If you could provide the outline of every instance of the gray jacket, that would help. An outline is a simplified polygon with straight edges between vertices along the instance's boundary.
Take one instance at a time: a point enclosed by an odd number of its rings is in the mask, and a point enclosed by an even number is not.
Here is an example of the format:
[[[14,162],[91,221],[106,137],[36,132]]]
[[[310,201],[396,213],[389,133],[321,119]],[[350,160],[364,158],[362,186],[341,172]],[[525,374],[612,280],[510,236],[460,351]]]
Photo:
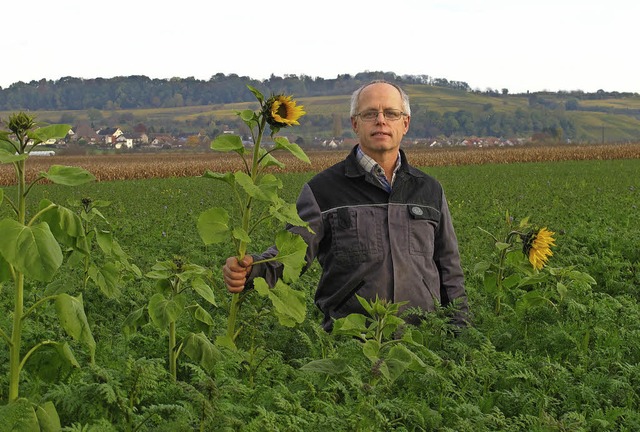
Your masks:
[[[401,150],[402,163],[389,194],[372,175],[364,170],[357,161],[355,146],[346,159],[314,176],[303,188],[297,201],[298,214],[308,223],[315,234],[296,227],[288,227],[303,237],[308,245],[306,258],[308,265],[317,258],[323,270],[315,296],[315,303],[324,314],[323,327],[331,330],[333,318],[339,318],[355,312],[365,313],[354,294],[373,300],[376,296],[395,302],[409,301],[404,308],[417,307],[433,312],[436,304],[446,306],[455,301],[456,311],[451,320],[457,325],[464,325],[467,320],[468,308],[457,242],[444,192],[438,181],[407,163],[405,155]],[[282,273],[282,264],[274,262],[255,265],[249,278],[263,276],[271,287]],[[274,247],[254,259],[272,256],[278,252]]]

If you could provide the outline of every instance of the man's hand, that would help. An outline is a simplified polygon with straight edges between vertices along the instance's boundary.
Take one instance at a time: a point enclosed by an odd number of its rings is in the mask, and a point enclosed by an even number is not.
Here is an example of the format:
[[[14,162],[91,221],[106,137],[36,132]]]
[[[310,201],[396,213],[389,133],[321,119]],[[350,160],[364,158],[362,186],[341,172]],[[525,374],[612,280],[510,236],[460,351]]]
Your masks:
[[[229,292],[233,293],[237,293],[243,290],[249,274],[251,270],[253,262],[253,257],[250,255],[245,255],[243,259],[239,261],[236,257],[229,257],[222,269],[224,281]]]

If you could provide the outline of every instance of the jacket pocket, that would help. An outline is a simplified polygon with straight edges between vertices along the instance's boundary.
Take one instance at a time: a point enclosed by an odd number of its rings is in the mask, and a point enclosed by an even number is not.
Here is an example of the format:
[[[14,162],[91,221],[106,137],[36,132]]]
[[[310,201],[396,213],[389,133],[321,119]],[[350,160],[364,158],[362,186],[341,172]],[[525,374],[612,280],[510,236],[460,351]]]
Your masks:
[[[329,214],[328,219],[332,233],[331,248],[338,265],[350,265],[373,261],[379,261],[382,255],[381,248],[381,230],[383,222],[379,213],[370,207],[342,207]]]
[[[409,216],[408,228],[409,248],[409,253],[413,255],[420,255],[429,257],[433,257],[434,249],[435,233],[438,227],[441,213],[435,208],[428,206],[413,204],[408,204],[407,209]]]

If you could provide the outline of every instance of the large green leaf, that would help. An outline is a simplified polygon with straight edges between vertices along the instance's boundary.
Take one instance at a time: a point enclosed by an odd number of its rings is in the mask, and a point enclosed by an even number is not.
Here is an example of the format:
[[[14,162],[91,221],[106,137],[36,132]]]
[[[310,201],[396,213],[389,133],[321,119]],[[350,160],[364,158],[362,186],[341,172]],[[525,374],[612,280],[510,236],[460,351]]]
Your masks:
[[[365,341],[362,348],[365,355],[370,361],[375,362],[379,359],[380,355],[380,351],[382,347],[381,343],[374,339],[370,339]]]
[[[214,139],[211,144],[211,149],[217,151],[222,151],[226,152],[230,151],[234,151],[242,155],[246,151],[240,137],[236,135],[226,134],[221,134]]]
[[[27,134],[30,139],[34,141],[35,145],[53,138],[57,139],[60,138],[64,138],[69,132],[72,126],[65,124],[52,124],[36,129],[27,131]]]
[[[62,430],[60,420],[57,411],[55,407],[51,401],[47,401],[42,405],[36,406],[36,412],[40,427],[40,432],[58,432]]]
[[[43,380],[50,383],[59,381],[68,375],[75,368],[80,368],[80,366],[67,342],[60,343],[58,342],[51,342],[46,345],[40,347],[30,357],[26,365],[29,370]]]
[[[49,200],[43,199],[39,205],[40,209],[50,208],[41,215],[41,219],[48,224],[55,238],[61,243],[85,254],[89,254],[89,248],[80,216],[76,213],[67,208],[55,205]]]
[[[304,293],[291,288],[281,280],[278,280],[274,288],[270,289],[263,278],[256,278],[254,281],[254,286],[257,292],[261,295],[269,298],[274,307],[274,312],[281,325],[288,327],[292,327],[303,322],[306,316],[306,305]]]
[[[201,297],[212,305],[217,306],[213,290],[202,278],[198,277],[192,281],[192,287]]]
[[[48,282],[52,279],[55,273],[62,263],[63,257],[62,252],[58,243],[51,231],[48,224],[43,222],[32,226],[26,226],[12,219],[5,219],[0,222],[0,231],[2,235],[0,239],[0,252],[6,261],[12,265],[19,271],[36,280]]]
[[[309,164],[311,163],[309,158],[299,145],[294,143],[290,143],[286,137],[276,137],[274,140],[276,149],[284,149],[288,151],[292,154],[297,158]]]
[[[45,178],[56,184],[71,186],[78,186],[95,180],[95,177],[88,171],[79,167],[73,167],[58,165],[52,165],[46,173],[39,173]]]
[[[221,354],[219,350],[209,339],[203,332],[197,334],[191,333],[184,338],[183,345],[183,352],[190,358],[201,366],[207,371],[212,371],[215,365],[221,358]]]
[[[170,323],[176,321],[184,309],[184,300],[182,296],[177,296],[172,299],[167,299],[160,293],[156,293],[151,298],[148,305],[148,309],[149,315],[153,323],[159,328],[163,330],[167,329]]]
[[[2,148],[0,148],[0,163],[12,163],[27,159],[29,157],[28,154],[15,154],[15,151],[9,150]]]
[[[361,314],[353,313],[345,317],[335,320],[332,333],[338,335],[344,335],[358,337],[366,333],[367,331],[367,317]]]
[[[120,268],[113,262],[107,262],[100,267],[92,264],[89,268],[89,276],[107,298],[115,298],[121,293],[118,286],[120,279]]]
[[[307,227],[309,231],[313,232],[308,226],[309,224],[300,217],[295,203],[284,203],[277,206],[273,206],[270,210],[270,214],[275,218],[280,221],[284,224],[290,224],[296,226]]]
[[[0,131],[0,155],[3,151],[10,154],[14,154],[19,146],[17,143],[10,138],[10,133],[7,131]]]
[[[403,373],[408,369],[416,371],[420,371],[427,367],[422,360],[415,354],[405,347],[404,345],[399,344],[392,347],[387,356],[386,361],[388,368],[388,378],[390,381],[394,381]]]
[[[206,210],[200,214],[197,223],[197,228],[201,238],[206,245],[223,242],[229,240],[230,230],[228,225],[229,221],[229,214],[225,209],[217,207]]]
[[[94,339],[84,310],[82,294],[77,297],[73,297],[64,293],[56,296],[55,307],[61,325],[70,336],[86,345],[90,352],[92,363],[95,353],[96,343]]]
[[[209,313],[197,303],[188,306],[187,309],[191,314],[193,318],[198,329],[205,332],[209,333],[213,327],[214,323],[213,319]]]
[[[283,278],[287,283],[291,283],[297,281],[306,263],[306,259],[307,243],[298,235],[285,230],[279,232],[276,236],[276,245],[278,252],[276,259],[284,264],[283,274]]]

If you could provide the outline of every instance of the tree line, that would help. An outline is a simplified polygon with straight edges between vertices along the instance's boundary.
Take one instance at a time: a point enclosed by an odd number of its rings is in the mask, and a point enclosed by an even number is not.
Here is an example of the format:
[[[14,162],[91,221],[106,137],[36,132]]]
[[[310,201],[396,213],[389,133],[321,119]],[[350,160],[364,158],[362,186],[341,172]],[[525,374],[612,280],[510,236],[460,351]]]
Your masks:
[[[342,95],[349,94],[360,85],[375,79],[383,79],[405,85],[421,85],[441,87],[472,93],[480,93],[497,98],[507,96],[508,90],[472,90],[466,82],[435,78],[425,75],[400,75],[390,72],[363,72],[355,75],[344,74],[331,79],[301,75],[272,76],[264,80],[258,80],[245,76],[217,73],[208,80],[199,80],[192,78],[152,79],[146,76],[133,76],[89,79],[66,77],[58,79],[15,83],[5,89],[0,88],[0,110],[28,110],[32,111],[83,110],[92,112],[91,118],[104,126],[115,126],[132,129],[141,122],[154,131],[178,134],[204,131],[211,136],[219,133],[226,127],[239,128],[241,124],[202,116],[194,120],[180,121],[174,120],[156,124],[135,116],[129,110],[148,108],[167,108],[234,103],[251,101],[252,94],[246,90],[249,84],[265,94],[274,93],[294,94],[299,97]],[[584,109],[580,104],[581,100],[625,97],[629,94],[599,90],[593,94],[579,91],[552,93],[528,93],[529,107],[511,112],[496,112],[491,103],[486,103],[481,112],[462,109],[440,113],[417,105],[412,112],[413,121],[409,136],[419,138],[461,136],[527,136],[542,134],[554,139],[576,139],[576,125],[565,116],[565,111]],[[299,133],[308,137],[319,133],[330,134],[337,137],[349,136],[349,119],[328,115],[308,115]],[[104,118],[96,113],[100,110],[114,112],[110,118]],[[561,107],[555,95],[567,101]],[[74,118],[61,118],[62,122],[73,123]]]

